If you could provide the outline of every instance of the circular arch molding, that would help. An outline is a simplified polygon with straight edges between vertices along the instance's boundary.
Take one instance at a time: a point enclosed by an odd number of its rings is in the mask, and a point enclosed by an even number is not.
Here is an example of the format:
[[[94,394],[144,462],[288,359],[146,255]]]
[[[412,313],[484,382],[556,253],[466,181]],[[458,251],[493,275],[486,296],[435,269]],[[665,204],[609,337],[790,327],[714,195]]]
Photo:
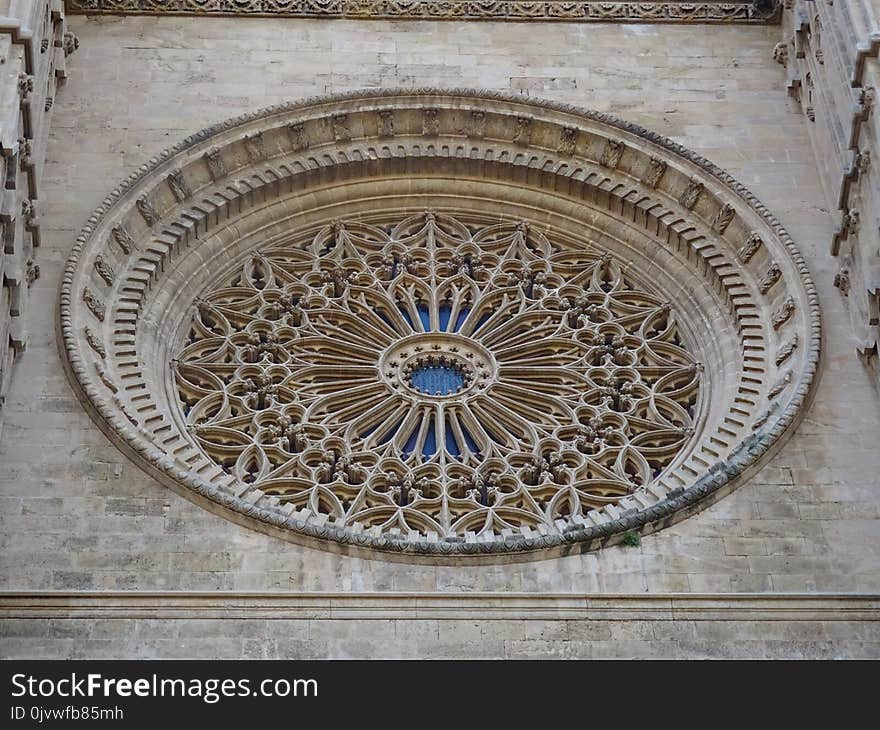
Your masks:
[[[696,512],[746,479],[791,430],[806,405],[817,372],[821,334],[817,296],[804,261],[782,226],[753,195],[718,167],[670,140],[604,113],[470,90],[362,91],[272,107],[204,129],[153,159],[111,193],[89,219],[70,255],[61,286],[59,340],[64,366],[82,402],[104,433],[142,468],[176,491],[235,522],[296,542],[379,557],[418,560],[520,559],[578,552],[614,543],[631,531],[651,532]]]

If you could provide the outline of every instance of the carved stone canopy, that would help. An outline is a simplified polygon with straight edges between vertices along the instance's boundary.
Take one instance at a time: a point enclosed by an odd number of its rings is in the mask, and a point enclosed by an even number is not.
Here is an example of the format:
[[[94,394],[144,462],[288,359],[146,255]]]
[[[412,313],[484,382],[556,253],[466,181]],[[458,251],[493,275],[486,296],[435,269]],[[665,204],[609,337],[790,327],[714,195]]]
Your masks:
[[[754,197],[719,168],[670,140],[605,114],[481,92],[420,90],[360,92],[271,107],[203,130],[158,156],[109,195],[77,240],[62,283],[60,336],[65,365],[79,396],[103,431],[145,470],[183,495],[236,522],[291,540],[378,556],[428,560],[556,554],[607,545],[631,530],[653,531],[688,515],[743,482],[795,424],[809,395],[819,358],[820,326],[816,294],[801,255],[779,223]]]

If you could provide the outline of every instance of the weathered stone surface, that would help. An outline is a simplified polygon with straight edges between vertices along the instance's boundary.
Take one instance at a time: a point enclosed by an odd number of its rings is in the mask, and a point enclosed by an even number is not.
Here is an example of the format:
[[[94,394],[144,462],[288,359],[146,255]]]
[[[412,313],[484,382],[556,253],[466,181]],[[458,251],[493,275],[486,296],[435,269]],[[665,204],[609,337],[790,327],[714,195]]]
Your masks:
[[[880,592],[880,567],[874,547],[880,530],[880,477],[874,456],[880,413],[873,377],[852,355],[846,314],[833,280],[838,268],[827,250],[833,230],[807,131],[808,120],[781,91],[785,71],[771,59],[779,28],[725,27],[706,32],[678,26],[373,22],[367,39],[360,23],[221,19],[76,17],[69,23],[83,44],[68,61],[75,79],[56,100],[43,186],[41,276],[31,287],[30,343],[6,400],[0,455],[0,493],[6,497],[0,517],[0,587],[9,590],[147,590],[635,592],[681,590],[700,592]],[[220,118],[292,98],[378,86],[467,86],[514,92],[523,78],[536,79],[542,97],[616,113],[671,137],[719,164],[753,190],[786,226],[808,260],[821,297],[826,329],[821,381],[807,417],[771,462],[746,485],[684,522],[642,539],[641,547],[617,547],[553,560],[492,566],[429,566],[365,560],[291,545],[231,524],[165,489],[123,458],[74,401],[55,348],[54,317],[58,279],[77,231],[113,182],[134,171],[165,147]],[[160,640],[158,627],[137,618],[134,638],[97,621],[86,646],[39,621],[19,637],[18,621],[4,621],[3,656],[228,656],[428,655],[437,656],[608,655],[877,656],[879,639],[868,622],[819,623],[803,628],[811,636],[774,635],[729,643],[696,622],[670,631],[630,620],[610,621],[611,638],[571,639],[571,627],[524,625],[521,638],[460,639],[452,626],[424,624],[427,639],[396,626],[389,640],[313,638],[301,627],[282,635],[260,635]],[[47,559],[62,552],[64,565]]]

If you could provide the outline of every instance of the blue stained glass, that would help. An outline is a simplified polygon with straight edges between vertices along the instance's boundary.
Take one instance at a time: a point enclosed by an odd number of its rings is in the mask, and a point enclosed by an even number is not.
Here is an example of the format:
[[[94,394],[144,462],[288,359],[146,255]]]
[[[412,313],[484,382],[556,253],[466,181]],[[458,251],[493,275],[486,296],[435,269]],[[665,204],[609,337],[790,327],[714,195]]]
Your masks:
[[[479,456],[480,454],[479,448],[473,438],[471,434],[467,428],[464,424],[460,422],[461,431],[467,446],[474,454]]]
[[[446,449],[452,456],[457,457],[461,456],[461,452],[451,426],[448,417],[445,420],[445,433]]]
[[[435,454],[437,450],[436,430],[435,423],[432,421],[429,425],[423,445],[422,452],[425,457],[429,457]]]
[[[479,330],[490,318],[493,314],[490,312],[483,315],[479,320],[474,330],[475,331]]]
[[[427,304],[418,304],[417,307],[418,314],[423,326],[424,331],[431,331],[430,317],[430,313]]]
[[[386,313],[378,309],[374,310],[384,323],[388,325],[389,327],[393,328],[393,325]]]
[[[440,331],[446,331],[451,316],[452,306],[444,304],[439,306],[439,327]]]
[[[431,395],[445,395],[455,393],[462,389],[465,383],[464,374],[461,370],[447,366],[434,366],[424,365],[415,369],[411,375],[411,382],[413,387],[420,392]]]
[[[375,431],[379,424],[377,423],[368,427],[364,430],[359,433],[360,438],[365,438],[371,434]]]
[[[470,308],[463,308],[459,313],[455,324],[454,331],[459,332],[466,318],[470,312]]]
[[[399,310],[411,329],[415,330],[411,317],[407,309],[403,305],[399,306]]]
[[[415,427],[409,437],[405,445],[403,450],[405,454],[411,454],[415,448],[419,430],[418,427]]]
[[[390,441],[397,432],[403,421],[403,417],[396,422],[394,426],[386,431],[378,442],[379,445],[383,445]]]

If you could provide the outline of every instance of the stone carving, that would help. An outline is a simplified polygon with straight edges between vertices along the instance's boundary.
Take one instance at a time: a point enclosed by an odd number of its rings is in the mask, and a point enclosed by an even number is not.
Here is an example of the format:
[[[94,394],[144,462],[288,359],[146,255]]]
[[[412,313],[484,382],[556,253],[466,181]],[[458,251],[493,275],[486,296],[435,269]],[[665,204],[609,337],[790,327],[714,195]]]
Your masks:
[[[746,241],[738,253],[738,257],[742,263],[749,263],[754,256],[763,245],[763,241],[759,233],[753,231],[749,233]]]
[[[266,248],[199,302],[185,349],[177,356],[176,379],[187,423],[203,451],[237,480],[293,506],[329,516],[335,523],[448,537],[554,524],[624,497],[655,480],[694,434],[690,413],[698,398],[701,370],[678,335],[673,309],[658,296],[638,289],[611,256],[579,257],[576,265],[564,264],[566,248],[517,222],[487,224],[484,233],[452,217],[428,212],[379,225],[351,222],[326,226],[306,248]],[[206,388],[205,373],[214,373],[222,392]],[[330,435],[345,432],[345,443]],[[548,361],[550,347],[560,353]]]
[[[104,258],[100,253],[95,257],[94,268],[97,274],[110,286],[114,285],[115,277],[115,272],[113,268]]]
[[[349,122],[347,114],[340,114],[332,117],[332,122],[334,138],[337,143],[343,143],[351,141],[351,131],[349,127]]]
[[[73,33],[68,31],[64,33],[62,43],[62,45],[65,56],[71,55],[73,53],[79,48],[79,38]]]
[[[468,123],[466,131],[467,136],[473,138],[482,138],[485,133],[485,113],[481,111],[472,111],[468,118]]]
[[[788,297],[779,308],[773,313],[772,322],[774,329],[778,329],[789,320],[794,313],[796,308],[795,300],[791,297]]]
[[[643,180],[644,183],[653,189],[657,188],[667,169],[667,164],[665,160],[652,156],[650,160],[648,169]]]
[[[768,393],[768,399],[771,400],[780,394],[792,381],[792,374],[789,370],[780,380],[775,383]]]
[[[48,112],[52,109],[54,102],[54,96],[47,96],[44,103],[44,112]]]
[[[26,277],[27,286],[30,287],[34,282],[40,278],[40,268],[31,258],[26,263]]]
[[[786,360],[790,358],[797,348],[799,343],[799,338],[796,333],[791,339],[781,346],[777,353],[775,364],[778,366],[782,365]]]
[[[563,127],[561,131],[559,144],[557,150],[559,154],[568,155],[574,154],[579,136],[579,130],[574,127]]]
[[[393,137],[395,132],[394,129],[394,115],[393,110],[386,109],[378,111],[379,119],[379,136],[385,138]]]
[[[157,222],[159,218],[158,214],[146,196],[142,196],[137,199],[136,204],[137,209],[144,220],[147,226],[152,227]]]
[[[21,210],[22,218],[24,219],[26,227],[33,227],[37,219],[36,206],[36,201],[27,198],[23,198],[21,204]]]
[[[18,141],[20,164],[23,170],[33,166],[33,155],[32,144],[30,140],[24,137],[20,137]]]
[[[170,172],[166,179],[169,187],[178,203],[185,201],[191,194],[182,172],[180,169]]]
[[[833,282],[834,286],[839,289],[844,296],[848,296],[850,287],[850,280],[849,269],[846,267],[841,267],[835,276]]]
[[[762,294],[767,294],[770,290],[779,280],[781,276],[781,269],[776,262],[771,262],[770,266],[765,274],[761,279],[759,283],[759,287]]]
[[[288,132],[294,151],[302,151],[308,149],[310,145],[308,137],[305,130],[305,125],[302,123],[293,123],[288,126]]]
[[[844,227],[847,235],[858,236],[860,225],[860,214],[859,209],[851,208],[845,216]]]
[[[106,308],[104,304],[89,287],[85,287],[83,291],[83,301],[85,302],[89,309],[99,321],[104,321],[106,313]]]
[[[262,131],[251,135],[246,135],[243,140],[244,146],[250,160],[253,162],[262,160],[266,158],[266,153]]]
[[[711,223],[711,227],[713,231],[719,234],[723,234],[733,220],[736,214],[734,207],[728,203],[724,203],[721,208],[716,214]]]
[[[773,57],[776,62],[786,67],[788,63],[788,52],[789,44],[786,42],[780,42],[775,45],[773,52]]]
[[[204,158],[208,166],[212,180],[219,180],[227,176],[227,170],[221,154],[219,150],[215,148],[205,153]]]
[[[118,387],[112,379],[107,369],[100,360],[95,361],[95,369],[102,383],[114,394],[118,392]]]
[[[115,241],[125,255],[129,255],[135,247],[135,242],[132,236],[128,232],[124,226],[119,225],[113,228],[112,233],[113,240]]]
[[[90,219],[70,258],[62,283],[60,331],[73,382],[96,418],[142,461],[188,492],[237,513],[240,520],[310,540],[332,539],[357,549],[464,556],[601,545],[620,532],[675,520],[753,464],[792,423],[813,382],[821,333],[815,293],[801,257],[776,219],[726,172],[670,140],[608,115],[547,102],[530,105],[520,96],[420,90],[414,94],[376,91],[281,105],[203,130],[161,156],[109,197]],[[537,163],[553,188],[565,192],[583,171],[550,151],[565,126],[579,129],[584,150],[626,136],[631,170],[648,171],[651,156],[706,183],[704,209],[717,211],[723,198],[748,215],[767,252],[759,267],[778,260],[786,274],[775,286],[773,304],[789,300],[790,311],[777,310],[776,327],[787,323],[784,346],[771,326],[770,301],[748,299],[733,243],[719,236],[701,263],[670,245],[671,267],[655,277],[641,239],[626,240],[625,269],[611,235],[612,257],[577,237],[577,221],[561,224],[523,173]],[[214,259],[245,220],[272,227],[277,191],[314,190],[306,160],[278,166],[281,185],[263,180],[259,166],[240,160],[244,135],[260,130],[270,138],[305,124],[315,160],[324,160],[338,185],[330,202],[345,204],[346,222],[323,221],[321,249],[314,249],[316,228],[293,230],[283,244],[256,243],[240,269],[243,280],[216,279],[205,288],[192,325],[207,328],[187,356],[204,360],[221,339],[229,348],[230,377],[201,379],[186,361],[172,375],[184,398],[180,404],[163,389],[146,389],[140,412],[155,409],[172,431],[157,440],[153,430],[130,429],[125,404],[94,395],[107,390],[85,356],[94,349],[80,324],[93,316],[82,296],[85,285],[106,297],[107,318],[123,298],[135,317],[133,346],[107,349],[107,369],[134,386],[171,374],[172,346],[187,334],[168,327],[146,368],[139,349],[155,319],[137,317],[148,307],[161,317],[187,317],[177,306],[159,307],[190,273],[192,245]],[[723,367],[687,311],[674,309],[651,288],[668,277],[713,277],[702,313],[730,324],[727,356],[740,365],[743,334],[735,327],[744,307],[761,323],[747,334],[757,351],[784,359],[793,378],[786,401],[768,419],[757,441],[748,439],[759,406],[749,401],[706,418],[705,406],[718,393],[734,392],[741,369]],[[401,220],[411,203],[382,212],[348,185],[374,157],[383,104],[407,130],[393,148],[415,174],[430,173],[434,159],[453,153],[473,184],[480,185],[487,159],[493,161],[493,190],[516,184],[514,197],[497,196],[488,212],[448,180],[424,203],[440,210]],[[182,234],[193,213],[167,203],[167,169],[182,167],[213,147],[244,164],[235,174],[259,194],[234,198],[216,210],[206,195],[204,224],[193,237]],[[117,278],[127,284],[104,295],[90,266],[113,230],[138,198],[166,201],[155,223],[163,232],[155,248],[156,262],[119,258]],[[607,212],[616,213],[633,184],[630,176],[610,168],[583,181],[578,203],[599,229]],[[418,339],[399,352],[396,367],[373,367],[366,386],[389,387],[392,398],[366,400],[351,379],[367,353],[390,352],[405,325]],[[257,432],[231,422],[219,427],[205,392],[228,393]],[[463,138],[471,111],[482,111],[508,139]],[[646,375],[630,353],[643,344],[672,364]],[[346,114],[359,136],[343,146],[330,136],[333,114]],[[762,394],[772,390],[773,365],[756,357],[750,378]],[[443,108],[441,138],[419,137],[425,109]],[[669,199],[645,186],[638,204],[669,218]],[[510,347],[545,359],[540,368],[497,359]],[[668,245],[653,223],[635,217],[631,224],[647,231],[649,245]],[[439,402],[450,415],[448,441],[445,418],[430,434],[428,412]],[[704,443],[722,455],[708,466],[694,457]],[[541,224],[517,224],[535,202]],[[696,354],[709,361],[713,379],[701,379]],[[177,407],[203,421],[178,427]],[[675,225],[695,227],[698,221],[679,208]],[[415,403],[397,421],[384,409]],[[478,458],[481,444],[502,454],[495,460]],[[644,443],[631,425],[653,423]],[[573,412],[554,408],[571,402],[579,387],[581,396]],[[368,514],[355,525],[331,515]],[[543,147],[526,155],[521,145],[534,139]],[[439,493],[453,509],[429,507]],[[601,195],[591,194],[600,176],[609,189]],[[189,308],[195,293],[183,292],[178,304]],[[454,442],[460,460],[440,455]],[[655,462],[680,443],[672,462]],[[310,362],[293,351],[322,359],[307,373]],[[393,206],[406,199],[403,191],[388,198]],[[614,442],[622,423],[626,446]],[[289,131],[291,145],[308,135]],[[247,289],[256,309],[241,304]],[[663,397],[644,400],[644,387]],[[602,461],[615,448],[621,461]],[[223,458],[221,440],[233,449]],[[701,397],[686,405],[695,388]]]
[[[867,86],[860,90],[858,103],[862,108],[862,115],[864,119],[867,119],[874,107],[876,96],[876,89],[872,86]]]
[[[179,14],[242,14],[273,15],[285,17],[355,17],[359,18],[489,20],[596,22],[737,23],[766,23],[778,20],[778,9],[768,0],[735,0],[728,2],[707,1],[687,3],[662,0],[650,0],[638,2],[610,2],[603,0],[570,0],[566,2],[534,2],[530,0],[487,0],[477,3],[453,2],[444,3],[433,0],[339,0],[329,4],[316,0],[242,0],[208,3],[203,0],[173,0],[173,11]],[[93,0],[67,0],[67,11],[72,14],[120,13],[155,14],[168,13],[170,0],[113,0],[99,5]]]
[[[704,189],[704,184],[695,178],[691,178],[686,188],[679,198],[679,203],[689,210],[692,210],[696,205]]]
[[[105,346],[98,337],[94,334],[90,328],[86,327],[84,329],[84,335],[87,342],[91,349],[103,359],[105,359],[107,354]]]
[[[49,46],[49,39],[44,37],[41,41],[40,46],[40,53],[44,53],[48,50]]]
[[[526,146],[530,144],[531,138],[531,131],[532,119],[529,117],[520,116],[516,118],[516,130],[512,141],[514,144]]]
[[[138,422],[134,415],[130,411],[128,406],[118,394],[119,393],[114,393],[112,400],[118,409],[128,421],[132,425],[138,427]]]
[[[422,132],[424,137],[436,137],[439,133],[439,110],[435,108],[426,108],[423,112],[423,123]]]
[[[20,72],[18,78],[18,87],[20,96],[24,99],[32,93],[34,88],[34,77],[23,72]]]
[[[613,169],[617,169],[625,149],[625,144],[621,141],[610,139],[606,141],[600,160],[600,164],[605,167]]]
[[[773,401],[763,413],[758,418],[752,425],[753,430],[758,430],[764,426],[777,408],[779,402]]]

